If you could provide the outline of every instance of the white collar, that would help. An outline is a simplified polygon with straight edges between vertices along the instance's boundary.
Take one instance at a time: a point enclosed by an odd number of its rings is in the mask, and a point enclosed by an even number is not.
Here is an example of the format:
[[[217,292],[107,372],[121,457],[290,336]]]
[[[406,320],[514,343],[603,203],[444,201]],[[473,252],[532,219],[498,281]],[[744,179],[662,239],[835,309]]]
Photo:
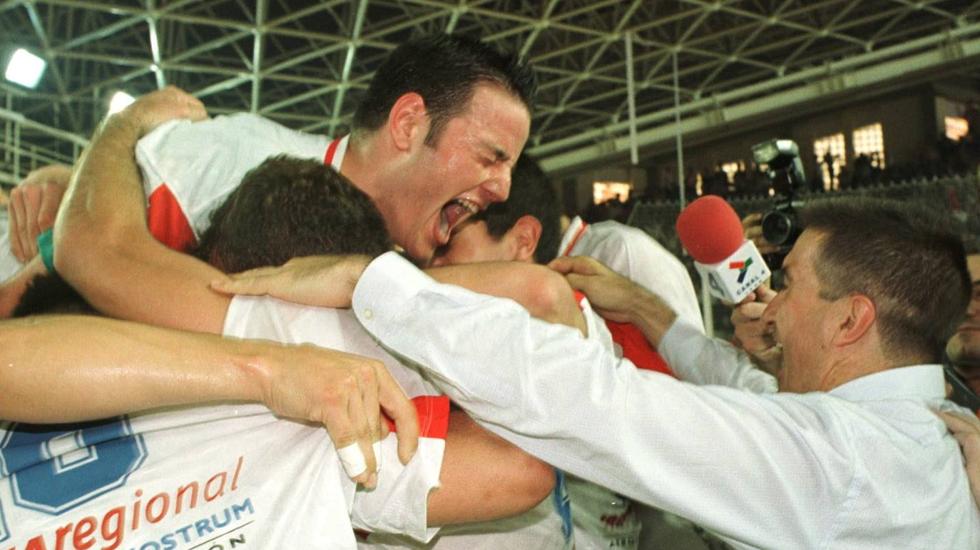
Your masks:
[[[902,398],[941,399],[945,397],[945,381],[941,364],[926,364],[892,368],[857,378],[830,390],[829,394],[851,401],[859,401]]]
[[[557,252],[560,255],[564,253],[578,234],[581,228],[586,223],[578,216],[576,216],[565,231],[560,242]]]

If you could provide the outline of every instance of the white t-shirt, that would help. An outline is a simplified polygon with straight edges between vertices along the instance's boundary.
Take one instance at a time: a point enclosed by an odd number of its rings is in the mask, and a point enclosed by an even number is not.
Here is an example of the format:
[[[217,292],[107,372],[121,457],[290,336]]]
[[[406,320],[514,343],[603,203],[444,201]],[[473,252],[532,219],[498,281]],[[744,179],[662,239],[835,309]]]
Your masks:
[[[339,171],[348,143],[347,137],[331,141],[327,136],[308,134],[290,129],[257,115],[241,113],[195,122],[176,120],[162,125],[139,141],[136,148],[136,159],[142,173],[148,204],[148,224],[155,237],[172,248],[181,249],[197,240],[210,223],[210,214],[240,183],[245,174],[271,156],[285,154],[296,157],[321,160]]]
[[[422,397],[416,401],[423,429],[417,453],[407,466],[400,465],[394,433],[382,443],[382,466],[376,491],[357,491],[340,464],[327,432],[322,427],[278,418],[262,405],[240,404],[174,408],[96,422],[51,426],[5,425],[0,432],[0,548],[189,548],[210,541],[218,545],[238,541],[260,548],[357,548],[352,528],[403,533],[427,542],[438,530],[426,528],[426,503],[429,492],[437,486],[448,423],[448,401],[443,397]],[[291,342],[309,342],[381,359],[409,389],[428,395],[425,382],[412,383],[410,372],[377,347],[348,312],[295,306],[267,298],[235,298],[226,319],[226,336],[265,337]]]

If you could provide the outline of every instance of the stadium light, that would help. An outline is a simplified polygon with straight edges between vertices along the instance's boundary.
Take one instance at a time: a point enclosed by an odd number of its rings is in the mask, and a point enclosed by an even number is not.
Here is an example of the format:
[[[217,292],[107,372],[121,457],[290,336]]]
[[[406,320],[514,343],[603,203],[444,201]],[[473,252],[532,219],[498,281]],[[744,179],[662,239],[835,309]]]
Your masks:
[[[42,76],[47,64],[45,60],[23,48],[18,48],[9,59],[5,73],[5,78],[10,81],[32,89],[36,88]]]
[[[124,109],[135,101],[135,98],[127,93],[122,91],[117,91],[110,100],[108,114],[110,115],[118,112]]]

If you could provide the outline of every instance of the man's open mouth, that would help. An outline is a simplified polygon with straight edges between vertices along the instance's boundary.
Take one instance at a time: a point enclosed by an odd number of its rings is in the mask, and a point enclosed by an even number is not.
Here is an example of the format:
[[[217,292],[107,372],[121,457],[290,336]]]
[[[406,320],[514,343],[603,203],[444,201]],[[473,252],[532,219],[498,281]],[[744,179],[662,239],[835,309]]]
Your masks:
[[[481,209],[478,204],[467,199],[459,198],[455,198],[448,202],[441,210],[439,231],[440,235],[440,244],[447,243],[454,227],[470,216],[479,213]]]

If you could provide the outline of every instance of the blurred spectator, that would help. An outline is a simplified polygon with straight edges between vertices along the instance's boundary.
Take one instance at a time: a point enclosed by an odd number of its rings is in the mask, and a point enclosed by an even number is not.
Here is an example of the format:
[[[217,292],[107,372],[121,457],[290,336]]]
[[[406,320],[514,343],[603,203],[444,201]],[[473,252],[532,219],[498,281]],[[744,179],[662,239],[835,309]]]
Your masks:
[[[728,196],[728,179],[727,175],[722,169],[719,163],[715,168],[714,172],[703,181],[703,195],[716,195],[724,198]]]
[[[974,391],[980,393],[980,254],[970,254],[967,259],[973,287],[971,299],[964,320],[948,343],[946,349],[948,355],[957,371]]]
[[[862,187],[872,184],[872,159],[866,154],[862,153],[855,158],[853,165],[853,172],[847,184],[848,187]]]

